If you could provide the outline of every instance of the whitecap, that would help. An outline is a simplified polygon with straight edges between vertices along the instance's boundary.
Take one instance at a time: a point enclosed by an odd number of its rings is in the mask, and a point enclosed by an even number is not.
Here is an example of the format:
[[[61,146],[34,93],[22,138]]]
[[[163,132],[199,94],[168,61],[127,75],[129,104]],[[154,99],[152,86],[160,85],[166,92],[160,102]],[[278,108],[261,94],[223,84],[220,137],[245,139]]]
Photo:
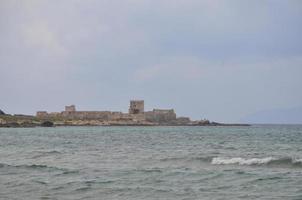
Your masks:
[[[276,159],[272,157],[260,158],[253,158],[247,159],[239,157],[233,158],[227,158],[215,157],[214,159],[213,157],[211,164],[218,165],[238,164],[241,165],[257,165],[266,164]]]

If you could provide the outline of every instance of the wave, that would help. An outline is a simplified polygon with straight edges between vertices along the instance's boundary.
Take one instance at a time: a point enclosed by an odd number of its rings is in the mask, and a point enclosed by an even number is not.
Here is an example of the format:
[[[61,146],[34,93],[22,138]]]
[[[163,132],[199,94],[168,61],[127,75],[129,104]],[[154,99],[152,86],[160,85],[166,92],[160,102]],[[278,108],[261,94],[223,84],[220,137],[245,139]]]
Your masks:
[[[188,160],[188,162],[193,161],[209,162],[212,162],[210,161],[214,158],[212,156],[204,157],[193,157],[186,156],[182,157],[175,157],[163,158],[159,160],[162,162],[166,162],[181,161],[187,162]]]
[[[188,157],[173,157],[160,159],[161,162],[196,162],[196,161],[204,163],[209,163],[213,165],[248,165],[261,166],[265,165],[269,166],[292,167],[302,167],[302,158],[282,157],[272,157],[256,158],[228,157],[215,157],[211,156],[199,157],[192,157],[186,156]]]
[[[53,151],[42,151],[39,153],[50,154],[61,154],[61,152],[56,150],[51,150]]]
[[[20,165],[13,165],[2,163],[0,163],[0,168],[15,168],[19,169],[36,170],[41,170],[58,171],[64,171],[66,172],[71,171],[66,169],[50,166],[46,165],[35,164],[27,165],[28,164]]]
[[[34,159],[42,157],[50,156],[54,155],[63,154],[59,151],[54,150],[52,151],[37,151],[38,155],[33,156],[32,158]]]
[[[216,165],[236,165],[234,164],[241,165],[261,165],[280,166],[298,167],[302,167],[302,159],[298,159],[289,157],[277,158],[273,157],[257,158],[243,158],[239,157],[233,158],[226,158],[216,157],[212,159],[211,164]]]
[[[137,171],[145,173],[160,173],[163,171],[159,168],[153,168],[149,169],[139,169],[135,171]]]

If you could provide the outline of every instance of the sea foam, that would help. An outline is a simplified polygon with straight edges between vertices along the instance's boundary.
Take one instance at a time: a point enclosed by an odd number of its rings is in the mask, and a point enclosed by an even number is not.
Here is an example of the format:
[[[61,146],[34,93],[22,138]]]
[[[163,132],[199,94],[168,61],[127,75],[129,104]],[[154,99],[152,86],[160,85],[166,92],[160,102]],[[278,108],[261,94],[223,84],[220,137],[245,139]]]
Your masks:
[[[253,158],[247,159],[239,157],[235,158],[224,158],[216,157],[214,158],[213,158],[211,163],[215,165],[226,165],[231,164],[248,165],[257,165],[266,164],[274,160],[276,160],[277,159],[272,157],[260,158]]]
[[[228,158],[216,157],[212,159],[211,164],[216,165],[263,165],[275,166],[284,167],[302,167],[302,159],[297,158],[285,157],[278,158],[274,157],[256,158],[243,158],[239,157],[233,158]]]

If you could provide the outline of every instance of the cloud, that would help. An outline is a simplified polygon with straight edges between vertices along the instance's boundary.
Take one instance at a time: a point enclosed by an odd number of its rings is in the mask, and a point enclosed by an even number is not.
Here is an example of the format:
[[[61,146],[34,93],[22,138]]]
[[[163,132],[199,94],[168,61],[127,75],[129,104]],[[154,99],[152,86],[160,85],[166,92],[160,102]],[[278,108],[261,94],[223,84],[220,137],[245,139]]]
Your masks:
[[[192,57],[168,57],[164,60],[151,66],[143,67],[138,68],[134,73],[133,79],[138,82],[161,81],[169,80],[170,81],[194,81],[199,80],[208,76],[216,76],[220,74],[222,77],[227,75],[231,76],[235,74],[254,72],[261,72],[270,73],[283,71],[285,74],[289,72],[295,71],[299,71],[302,64],[302,56],[291,56],[293,57],[276,58],[272,59],[262,58],[256,58],[250,57],[244,58],[232,59],[225,61],[213,60],[204,58]]]
[[[203,72],[202,69],[203,65],[200,61],[193,58],[173,58],[168,61],[163,63],[159,63],[149,67],[142,67],[135,71],[134,76],[134,80],[139,81],[153,81],[158,79],[169,80],[187,81],[201,78]]]
[[[136,96],[163,107],[173,107],[184,115],[197,116],[201,113],[211,119],[222,119],[235,120],[246,114],[262,109],[271,108],[300,106],[302,98],[298,91],[301,85],[302,25],[302,4],[298,1],[264,1],[185,0],[150,0],[100,1],[96,0],[76,1],[63,0],[59,3],[48,0],[43,1],[37,0],[20,1],[14,0],[1,0],[0,5],[0,88],[7,96],[0,99],[0,104],[6,106],[6,110],[33,113],[42,102],[54,109],[61,102],[80,104],[84,107],[108,105],[108,107],[123,105],[114,109],[122,110],[129,98]]]
[[[57,56],[66,55],[67,51],[65,47],[61,44],[57,35],[53,32],[50,29],[45,22],[34,22],[30,24],[28,24],[23,26],[23,34],[25,45],[29,48],[38,48],[36,49],[41,50],[45,49],[45,52],[46,50],[48,54],[53,54]]]

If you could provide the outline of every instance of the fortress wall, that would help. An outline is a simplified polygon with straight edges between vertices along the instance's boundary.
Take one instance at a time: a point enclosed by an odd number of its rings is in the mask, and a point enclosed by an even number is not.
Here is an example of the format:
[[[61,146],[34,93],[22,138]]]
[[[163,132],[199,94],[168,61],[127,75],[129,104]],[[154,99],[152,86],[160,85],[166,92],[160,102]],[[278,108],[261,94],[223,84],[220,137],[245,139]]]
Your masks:
[[[122,115],[121,115],[119,120],[127,120],[125,121],[133,120],[133,118],[131,114],[126,113],[122,113]]]
[[[73,105],[65,107],[65,111],[58,113],[59,112],[49,113],[45,111],[41,111],[37,112],[36,116],[42,119],[57,118],[61,118],[69,120],[90,120],[113,121],[131,121],[142,122],[146,121],[160,123],[167,123],[171,122],[176,121],[176,115],[173,109],[153,109],[153,111],[144,112],[144,100],[131,100],[130,103],[129,113],[116,112],[106,111],[76,111],[75,106]],[[179,122],[187,121],[190,119],[183,118],[178,119]]]
[[[145,119],[145,117],[143,113],[139,114],[132,114],[124,113],[118,112],[120,113],[112,113],[110,116],[110,120],[123,120],[127,121],[131,120],[138,121],[144,121]]]
[[[41,118],[47,118],[48,117],[48,113],[45,111],[39,111],[36,113],[36,117]]]
[[[179,117],[176,119],[176,123],[182,124],[186,124],[190,122],[191,121],[189,117]]]
[[[143,113],[139,113],[141,114],[130,114],[130,117],[135,121],[145,121],[146,117],[145,119],[145,114]]]
[[[175,120],[176,120],[176,114],[173,109],[168,110],[164,110],[154,109],[153,111],[145,112],[145,117],[147,121],[154,122],[169,122]]]
[[[48,116],[48,117],[53,118],[63,117],[62,116],[62,114],[58,112],[51,112],[53,113],[49,113]]]
[[[64,111],[60,113],[48,113],[44,111],[40,111],[39,113],[38,111],[36,116],[42,119],[56,118],[59,117],[71,120],[100,120],[109,121],[124,120],[128,121],[132,120],[139,121],[144,121],[145,119],[145,115],[144,113],[136,114],[131,114],[119,112],[101,111]]]
[[[39,111],[36,113],[36,117],[42,119],[58,118],[61,118],[62,117],[62,113],[56,112],[48,113],[45,111]]]
[[[112,112],[106,111],[77,111],[73,112],[63,111],[62,114],[63,117],[67,119],[87,120],[95,119],[104,120],[109,120],[111,113]]]
[[[115,121],[116,120],[120,120],[118,119],[122,118],[123,113],[121,112],[111,112],[111,114],[109,116],[109,120]]]

